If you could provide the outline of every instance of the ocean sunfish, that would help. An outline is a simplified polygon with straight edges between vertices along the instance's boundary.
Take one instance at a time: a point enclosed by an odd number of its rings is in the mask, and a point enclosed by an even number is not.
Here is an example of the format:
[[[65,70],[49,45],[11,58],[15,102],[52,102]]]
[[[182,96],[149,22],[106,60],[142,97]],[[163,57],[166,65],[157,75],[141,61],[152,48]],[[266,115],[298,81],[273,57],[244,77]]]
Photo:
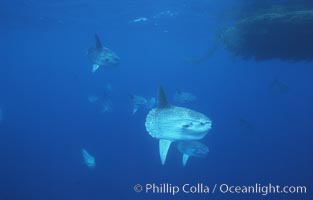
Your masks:
[[[129,96],[131,101],[132,107],[133,107],[132,114],[135,114],[138,110],[141,107],[145,107],[143,108],[149,109],[153,108],[155,104],[155,98],[150,98],[152,99],[148,100],[144,97],[137,95],[130,94]]]
[[[103,94],[100,96],[98,96],[92,95],[88,97],[88,101],[92,104],[94,104],[99,107],[101,108],[101,112],[103,113],[108,112],[112,112],[113,110],[113,104],[111,99],[112,85],[108,83],[105,87]]]
[[[88,52],[88,57],[90,61],[92,64],[92,71],[94,72],[98,70],[100,68],[98,67],[107,66],[115,66],[119,64],[120,60],[120,58],[111,50],[103,46],[102,45],[99,37],[96,33],[95,35],[95,43],[96,43],[95,47],[89,49]]]
[[[205,145],[200,142],[196,141],[181,141],[177,143],[177,148],[183,155],[182,162],[183,166],[185,166],[190,156],[199,157],[204,157],[208,154],[209,150],[209,148]]]
[[[182,90],[177,89],[174,95],[174,98],[175,102],[180,103],[185,103],[195,101],[197,99],[196,96],[190,93],[181,91]]]
[[[92,169],[95,168],[96,164],[95,162],[95,158],[86,151],[88,150],[82,149],[82,154],[84,162],[88,167]]]
[[[110,99],[106,99],[106,100],[102,102],[101,107],[102,107],[101,111],[102,113],[111,112],[113,111],[113,105]]]
[[[193,110],[186,108],[173,106],[169,104],[166,97],[162,87],[160,87],[158,91],[157,104],[157,108],[151,109],[146,118],[145,126],[148,133],[154,138],[159,139],[159,151],[162,165],[164,165],[167,155],[167,153],[172,142],[186,140],[198,140],[203,138],[208,132],[211,128],[212,122],[208,117],[203,114]]]
[[[95,106],[100,107],[100,109],[101,113],[112,112],[113,110],[113,104],[110,98],[108,97],[103,96],[103,97],[94,96],[92,95],[93,96],[88,96],[88,101],[92,104],[97,105]]]

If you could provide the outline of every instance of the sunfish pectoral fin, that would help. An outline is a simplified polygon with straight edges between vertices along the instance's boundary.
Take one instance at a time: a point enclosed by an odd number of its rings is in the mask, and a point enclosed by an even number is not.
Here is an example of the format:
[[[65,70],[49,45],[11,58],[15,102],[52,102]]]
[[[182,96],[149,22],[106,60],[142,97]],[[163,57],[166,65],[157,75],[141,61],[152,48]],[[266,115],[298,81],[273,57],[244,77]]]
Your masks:
[[[96,64],[93,64],[92,67],[92,71],[93,73],[99,69],[100,65]]]
[[[189,158],[189,155],[185,154],[183,154],[182,162],[183,166],[185,166]]]
[[[169,148],[172,142],[173,141],[162,139],[159,142],[159,151],[162,164],[163,166],[165,163],[165,162]]]

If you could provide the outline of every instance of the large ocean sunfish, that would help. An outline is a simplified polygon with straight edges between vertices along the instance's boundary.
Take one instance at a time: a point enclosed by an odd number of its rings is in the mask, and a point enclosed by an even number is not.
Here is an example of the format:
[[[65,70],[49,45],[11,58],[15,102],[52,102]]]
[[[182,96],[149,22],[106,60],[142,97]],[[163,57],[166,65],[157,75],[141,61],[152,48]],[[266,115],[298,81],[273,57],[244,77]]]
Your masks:
[[[208,117],[203,114],[193,110],[186,108],[173,106],[169,104],[166,97],[162,87],[160,87],[158,91],[157,108],[151,109],[147,116],[145,124],[147,132],[154,138],[159,139],[159,151],[162,164],[164,164],[167,156],[167,153],[172,142],[179,141],[198,140],[203,138],[208,132],[211,128],[212,122]]]

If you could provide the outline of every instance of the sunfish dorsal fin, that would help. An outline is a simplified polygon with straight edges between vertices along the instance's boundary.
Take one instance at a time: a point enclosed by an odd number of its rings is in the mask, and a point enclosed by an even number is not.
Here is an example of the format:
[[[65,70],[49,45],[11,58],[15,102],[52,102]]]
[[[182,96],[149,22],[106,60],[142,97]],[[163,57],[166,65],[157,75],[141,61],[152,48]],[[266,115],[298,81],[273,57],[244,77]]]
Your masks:
[[[183,156],[182,160],[183,166],[185,166],[189,158],[189,155],[185,154],[183,154]]]
[[[101,40],[100,39],[97,33],[95,33],[95,38],[96,48],[98,49],[102,48]]]
[[[166,108],[170,107],[170,105],[167,100],[165,93],[162,86],[160,86],[158,90],[157,103],[157,107],[160,108]]]
[[[172,142],[173,141],[162,139],[159,142],[159,151],[162,164],[163,165],[165,164],[166,156],[167,158],[167,153]]]

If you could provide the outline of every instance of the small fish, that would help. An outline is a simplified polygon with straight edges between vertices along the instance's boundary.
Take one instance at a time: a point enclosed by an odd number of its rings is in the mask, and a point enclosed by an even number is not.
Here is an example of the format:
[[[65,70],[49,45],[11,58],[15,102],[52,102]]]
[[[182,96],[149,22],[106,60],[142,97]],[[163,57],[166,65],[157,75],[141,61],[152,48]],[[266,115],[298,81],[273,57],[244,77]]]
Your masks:
[[[154,19],[158,19],[172,17],[177,16],[179,13],[175,11],[167,10],[160,12],[153,16]]]
[[[148,18],[144,17],[142,17],[138,18],[131,21],[135,23],[141,22],[145,22],[148,21]]]

